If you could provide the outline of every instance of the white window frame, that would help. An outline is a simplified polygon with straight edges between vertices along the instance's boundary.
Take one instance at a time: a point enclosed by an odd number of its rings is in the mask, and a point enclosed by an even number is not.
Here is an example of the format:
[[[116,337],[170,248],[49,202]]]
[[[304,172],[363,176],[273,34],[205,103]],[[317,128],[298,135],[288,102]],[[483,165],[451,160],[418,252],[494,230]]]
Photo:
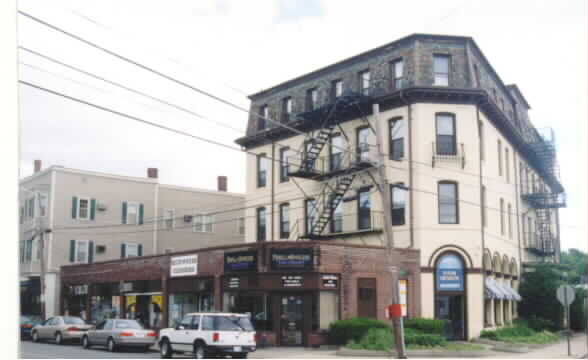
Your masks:
[[[175,227],[175,209],[171,208],[164,208],[163,211],[164,217],[163,224],[165,229],[168,230],[173,230]],[[171,220],[171,227],[168,226],[168,221]],[[168,215],[168,213],[171,213],[171,219]]]
[[[371,82],[371,74],[370,70],[365,70],[361,72],[360,73],[360,92],[364,95],[369,95],[369,93]]]
[[[25,210],[25,218],[29,220],[34,219],[35,217],[35,196],[31,196],[26,199]],[[32,203],[31,205],[31,201],[32,199]]]
[[[244,217],[240,217],[238,221],[238,234],[241,235],[245,235],[245,219]]]
[[[42,217],[46,217],[49,203],[48,193],[40,192],[38,193],[38,202],[39,216]],[[41,209],[45,209],[42,212]],[[44,206],[41,205],[44,203]]]
[[[335,80],[333,84],[334,88],[334,97],[337,98],[343,95],[343,80],[339,79],[340,80]]]
[[[127,201],[126,218],[126,224],[129,225],[139,225],[139,217],[140,203],[131,201]],[[134,222],[130,222],[130,214],[129,210],[133,205],[136,209],[135,217]]]
[[[125,258],[134,257],[138,257],[139,255],[139,245],[135,243],[125,243]],[[132,256],[130,253],[130,249],[134,249],[134,253]]]
[[[76,218],[80,220],[90,220],[91,206],[91,202],[90,198],[82,197],[78,197],[77,202],[77,214]],[[87,216],[85,217],[81,217],[81,202],[82,200],[86,200],[87,202]]]
[[[89,261],[89,240],[75,240],[74,255],[74,263],[77,264],[87,264]],[[80,247],[80,244],[84,244],[86,249],[85,254],[85,258],[83,261],[79,261],[78,258],[78,251]]]
[[[193,220],[193,232],[208,233],[213,233],[213,222],[214,216],[203,213],[194,213]]]

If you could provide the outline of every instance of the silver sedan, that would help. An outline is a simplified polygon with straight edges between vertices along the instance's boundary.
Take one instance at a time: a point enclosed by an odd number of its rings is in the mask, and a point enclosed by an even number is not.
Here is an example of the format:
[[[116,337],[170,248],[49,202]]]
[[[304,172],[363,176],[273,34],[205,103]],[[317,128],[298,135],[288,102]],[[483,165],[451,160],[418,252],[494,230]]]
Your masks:
[[[108,319],[97,324],[95,328],[92,328],[85,333],[82,338],[82,346],[87,349],[93,346],[106,346],[109,351],[113,352],[122,347],[131,347],[140,349],[146,351],[155,343],[157,336],[156,332],[145,328],[135,320],[123,319]]]
[[[71,340],[75,340],[79,341],[84,333],[93,326],[86,324],[80,317],[66,316],[55,316],[33,327],[31,333],[32,340],[35,342],[46,339],[53,339],[58,345],[65,341]]]

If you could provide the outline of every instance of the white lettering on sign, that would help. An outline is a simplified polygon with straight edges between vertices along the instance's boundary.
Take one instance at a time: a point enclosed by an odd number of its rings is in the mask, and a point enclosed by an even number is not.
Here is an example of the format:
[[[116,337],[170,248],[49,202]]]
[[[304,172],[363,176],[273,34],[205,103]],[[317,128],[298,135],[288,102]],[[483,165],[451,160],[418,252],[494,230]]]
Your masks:
[[[170,263],[170,276],[172,277],[189,276],[198,275],[198,254],[193,255],[184,256],[176,257],[172,257]]]

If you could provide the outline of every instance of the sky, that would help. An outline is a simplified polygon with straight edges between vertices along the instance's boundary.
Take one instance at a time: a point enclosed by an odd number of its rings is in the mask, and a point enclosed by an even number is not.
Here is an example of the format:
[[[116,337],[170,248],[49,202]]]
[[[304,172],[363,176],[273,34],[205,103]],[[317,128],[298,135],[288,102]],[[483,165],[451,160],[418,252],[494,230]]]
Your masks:
[[[552,127],[556,134],[562,181],[568,196],[568,208],[561,210],[562,248],[587,248],[588,191],[587,156],[588,60],[587,1],[581,0],[487,1],[483,0],[409,1],[284,0],[114,1],[19,0],[19,9],[79,36],[216,95],[244,108],[249,106],[247,95],[413,33],[430,33],[472,36],[506,84],[516,83],[531,105],[530,117],[537,128]],[[147,167],[158,167],[161,183],[215,189],[217,175],[229,176],[229,191],[245,192],[245,154],[151,127],[22,85],[19,92],[20,130],[20,177],[32,174],[34,159],[42,159],[44,167],[55,165],[132,176],[146,176]],[[243,135],[248,116],[245,112],[220,103],[92,48],[20,15],[18,21],[19,45],[183,107],[204,117],[200,118],[107,84],[21,50],[19,54],[19,75],[20,79],[160,124],[236,147],[234,140]]]

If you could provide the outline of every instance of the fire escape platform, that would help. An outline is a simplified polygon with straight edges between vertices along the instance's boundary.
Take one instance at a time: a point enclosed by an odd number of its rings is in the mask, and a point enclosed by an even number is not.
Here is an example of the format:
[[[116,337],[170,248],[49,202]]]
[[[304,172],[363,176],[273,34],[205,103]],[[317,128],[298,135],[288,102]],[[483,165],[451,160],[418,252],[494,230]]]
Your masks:
[[[347,231],[316,235],[318,234],[308,234],[300,237],[301,239],[316,240],[325,240],[338,239],[356,236],[361,235],[378,234],[383,233],[383,229],[371,228],[370,229],[358,230]]]
[[[378,165],[373,161],[368,160],[364,161],[359,161],[347,167],[341,168],[334,170],[325,172],[314,169],[300,169],[293,172],[289,172],[289,177],[295,177],[315,180],[318,181],[322,181],[344,175],[347,176],[352,175],[370,168],[374,168]]]

